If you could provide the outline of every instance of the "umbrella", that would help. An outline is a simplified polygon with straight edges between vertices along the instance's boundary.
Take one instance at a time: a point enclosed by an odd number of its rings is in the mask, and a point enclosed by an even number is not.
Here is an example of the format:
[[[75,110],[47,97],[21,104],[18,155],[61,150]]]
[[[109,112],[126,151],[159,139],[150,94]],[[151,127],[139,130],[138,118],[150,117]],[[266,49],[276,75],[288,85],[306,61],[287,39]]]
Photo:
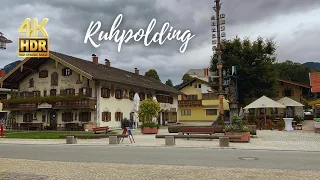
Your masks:
[[[133,106],[134,112],[134,128],[136,128],[137,130],[138,126],[138,116],[137,118],[139,109],[140,98],[138,94],[136,92],[133,99],[134,108]]]
[[[265,96],[263,96],[261,97],[245,107],[244,109],[255,109],[264,108],[265,119],[266,121],[266,108],[285,108],[287,107],[283,105]]]
[[[156,123],[157,122],[157,118],[156,117],[152,117],[152,122]],[[157,99],[154,95],[153,100],[153,101],[157,102]]]

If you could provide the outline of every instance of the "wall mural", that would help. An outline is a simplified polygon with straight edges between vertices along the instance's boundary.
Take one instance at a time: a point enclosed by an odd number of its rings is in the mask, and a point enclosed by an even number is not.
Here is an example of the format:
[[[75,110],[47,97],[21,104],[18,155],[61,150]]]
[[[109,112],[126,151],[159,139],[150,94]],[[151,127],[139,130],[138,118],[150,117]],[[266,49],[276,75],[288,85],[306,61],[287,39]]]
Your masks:
[[[59,76],[57,72],[53,72],[51,75],[51,86],[58,86],[58,76]]]

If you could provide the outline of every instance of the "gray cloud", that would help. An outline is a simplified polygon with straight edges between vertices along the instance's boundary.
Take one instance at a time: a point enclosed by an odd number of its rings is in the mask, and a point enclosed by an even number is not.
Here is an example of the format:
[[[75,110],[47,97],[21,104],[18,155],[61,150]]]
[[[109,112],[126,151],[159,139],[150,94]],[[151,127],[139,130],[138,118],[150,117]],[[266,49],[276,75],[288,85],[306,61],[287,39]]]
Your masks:
[[[14,1],[8,0],[3,0],[0,23],[1,27],[0,31],[4,32],[6,37],[15,41],[7,46],[7,50],[0,51],[1,67],[17,59],[17,39],[20,35],[17,30],[23,20],[28,17],[41,19],[47,17],[49,21],[46,28],[50,37],[50,49],[90,60],[92,52],[98,55],[102,64],[105,58],[110,59],[113,66],[131,71],[136,67],[143,73],[151,68],[156,69],[164,83],[169,77],[176,84],[180,83],[182,75],[191,68],[203,68],[209,66],[209,60],[211,53],[210,17],[214,13],[212,9],[213,0],[205,0],[198,1],[190,0],[155,0],[151,1],[143,0],[113,0],[97,1],[79,0],[75,1],[55,0],[36,0],[26,1],[18,0]],[[226,14],[227,28],[227,38],[234,38],[236,34],[243,35],[247,27],[258,27],[259,23],[268,22],[281,15],[289,15],[293,17],[295,13],[310,11],[319,8],[320,1],[314,0],[306,0],[302,1],[294,0],[245,0],[239,1],[223,0],[222,12]],[[124,14],[120,30],[133,29],[135,33],[140,28],[146,29],[153,17],[157,20],[157,24],[153,32],[159,32],[164,22],[169,22],[175,29],[183,31],[188,29],[196,35],[190,42],[185,53],[181,54],[179,51],[182,41],[167,41],[162,46],[155,44],[145,47],[142,42],[132,42],[122,45],[121,53],[117,52],[117,43],[106,41],[102,42],[101,47],[96,49],[90,44],[83,43],[85,33],[91,21],[102,21],[102,30],[108,32],[115,18],[120,13]],[[311,61],[319,61],[320,56],[316,42],[312,41],[319,28],[314,26],[314,32],[304,28],[305,23],[301,22],[300,30],[292,34],[293,40],[287,40],[288,38],[278,36],[276,30],[272,34],[279,46],[278,55],[281,60],[291,59],[298,62]],[[295,40],[303,38],[302,40],[292,45]],[[261,31],[257,28],[257,32]]]

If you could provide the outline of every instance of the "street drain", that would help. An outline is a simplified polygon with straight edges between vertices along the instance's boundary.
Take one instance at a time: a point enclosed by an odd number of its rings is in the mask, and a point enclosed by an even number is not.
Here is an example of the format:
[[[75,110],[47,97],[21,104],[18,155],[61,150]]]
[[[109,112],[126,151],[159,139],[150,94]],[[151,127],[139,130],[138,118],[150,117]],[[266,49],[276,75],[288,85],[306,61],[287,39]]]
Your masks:
[[[243,160],[258,160],[258,158],[254,157],[241,157],[238,159]]]

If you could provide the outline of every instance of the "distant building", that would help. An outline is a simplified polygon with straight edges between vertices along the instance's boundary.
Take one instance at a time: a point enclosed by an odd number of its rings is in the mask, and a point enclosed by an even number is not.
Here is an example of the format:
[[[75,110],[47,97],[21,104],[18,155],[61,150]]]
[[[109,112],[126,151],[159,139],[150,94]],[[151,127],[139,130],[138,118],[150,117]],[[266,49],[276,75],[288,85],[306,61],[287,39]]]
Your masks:
[[[188,82],[181,85],[178,89],[185,95],[179,95],[178,102],[179,110],[178,117],[179,121],[184,122],[196,122],[209,121],[211,122],[217,118],[219,114],[219,104],[218,95],[215,91],[211,89],[208,82],[198,78],[194,78],[194,79]],[[227,110],[229,109],[228,101],[226,99],[224,102],[224,109]]]
[[[209,82],[209,77],[218,77],[217,75],[209,70],[209,68],[204,68],[202,69],[191,69],[186,73],[188,74],[192,77],[200,79],[204,81]]]
[[[313,96],[317,98],[317,97],[320,98],[320,72],[312,72],[309,74],[310,80],[311,92],[313,95]]]
[[[310,90],[311,86],[296,82],[286,80],[278,79],[278,86],[277,88],[278,92],[278,96],[276,100],[280,99],[284,97],[288,97],[298,102],[303,103],[304,103],[304,99],[310,94]]]

